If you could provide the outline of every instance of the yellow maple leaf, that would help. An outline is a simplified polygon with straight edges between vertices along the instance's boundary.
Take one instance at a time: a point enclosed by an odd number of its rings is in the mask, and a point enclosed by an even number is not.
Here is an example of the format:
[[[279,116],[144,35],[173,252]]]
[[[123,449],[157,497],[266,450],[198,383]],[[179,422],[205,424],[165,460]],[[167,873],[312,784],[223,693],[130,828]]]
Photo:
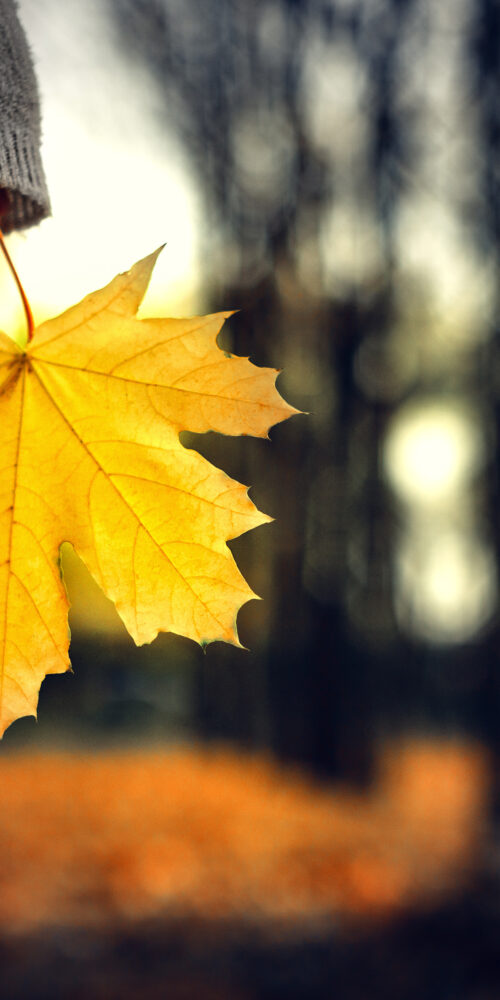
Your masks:
[[[148,284],[157,255],[153,254],[60,316],[41,325],[23,351],[2,332],[0,344],[0,733],[18,716],[35,715],[39,687],[45,675],[69,669],[68,602],[60,570],[60,545],[69,540],[116,609],[137,644],[151,641],[161,631],[171,631],[204,643],[219,639],[238,644],[235,620],[239,607],[255,596],[240,573],[225,541],[269,520],[250,500],[246,489],[178,440],[181,430],[266,436],[269,427],[296,412],[284,402],[275,387],[276,371],[256,367],[246,358],[226,356],[214,341],[229,312],[188,319],[137,319],[136,313]]]

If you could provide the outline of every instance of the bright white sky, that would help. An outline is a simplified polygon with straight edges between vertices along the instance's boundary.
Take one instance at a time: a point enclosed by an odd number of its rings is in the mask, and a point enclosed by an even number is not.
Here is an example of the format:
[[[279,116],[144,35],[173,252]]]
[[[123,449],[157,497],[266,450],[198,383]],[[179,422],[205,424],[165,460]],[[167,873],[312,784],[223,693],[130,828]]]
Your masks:
[[[200,304],[199,241],[201,211],[197,185],[188,162],[175,138],[159,127],[155,114],[158,97],[153,85],[119,51],[105,16],[105,6],[97,0],[20,0],[20,12],[33,51],[42,99],[43,125],[43,158],[52,201],[53,217],[32,230],[9,237],[9,246],[38,322],[61,311],[163,243],[167,243],[148,294],[148,311],[177,314],[197,312]],[[12,325],[24,325],[16,295],[8,295],[9,306],[2,302],[0,327],[12,333]],[[1,273],[0,280],[4,284],[10,280]]]

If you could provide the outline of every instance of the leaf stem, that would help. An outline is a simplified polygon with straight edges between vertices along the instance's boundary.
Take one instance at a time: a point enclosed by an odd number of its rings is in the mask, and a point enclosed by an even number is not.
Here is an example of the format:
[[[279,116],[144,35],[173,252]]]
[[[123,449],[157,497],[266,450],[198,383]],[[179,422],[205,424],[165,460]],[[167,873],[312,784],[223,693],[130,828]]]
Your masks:
[[[3,234],[0,228],[0,247],[6,260],[12,275],[14,279],[21,298],[25,314],[28,333],[28,342],[32,340],[34,329],[34,321],[32,311],[23,287],[6,245]]]

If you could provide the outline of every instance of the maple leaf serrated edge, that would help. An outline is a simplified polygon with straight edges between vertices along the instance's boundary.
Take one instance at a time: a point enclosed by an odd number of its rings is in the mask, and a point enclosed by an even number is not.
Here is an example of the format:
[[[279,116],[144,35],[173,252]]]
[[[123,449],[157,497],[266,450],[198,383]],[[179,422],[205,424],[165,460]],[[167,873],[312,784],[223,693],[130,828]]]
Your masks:
[[[155,324],[180,324],[182,338],[195,334],[204,326],[215,325],[215,335],[216,337],[222,324],[231,312],[216,314],[212,316],[179,321],[161,320],[136,320],[135,315],[148,285],[159,250],[140,261],[129,271],[117,276],[108,286],[90,295],[58,317],[43,324],[35,330],[34,338],[24,351],[5,335],[0,334],[0,369],[6,367],[5,379],[0,379],[0,395],[6,396],[9,391],[9,384],[13,379],[13,372],[17,367],[18,373],[24,360],[25,364],[22,378],[23,390],[28,371],[33,372],[36,362],[50,363],[47,355],[55,341],[59,341],[71,334],[75,337],[75,330],[85,328],[98,317],[103,318],[108,311],[112,317],[116,313],[109,307],[114,303],[120,305],[120,315],[130,318],[131,322],[143,325],[144,330]],[[226,427],[196,426],[188,419],[186,425],[179,424],[176,426],[178,447],[185,451],[191,451],[191,449],[185,449],[178,437],[179,432],[184,429],[197,431],[213,429],[225,433],[247,433],[264,437],[268,436],[267,430],[255,427],[249,430],[237,430],[234,426]],[[246,527],[241,527],[226,536],[226,541],[241,534],[257,523],[264,523],[271,519],[257,510],[248,497],[248,490],[208,464],[212,470],[225,478],[231,486],[244,492],[258,519]],[[239,606],[235,607],[233,625],[226,635],[212,635],[207,639],[197,636],[202,645],[219,638],[239,644],[236,629],[236,616],[241,606],[255,596],[245,583],[245,595]],[[298,411],[286,404],[276,391],[279,402],[279,410],[274,406],[275,411],[271,424],[282,420]],[[65,671],[70,666],[67,651],[68,641],[65,645],[66,654],[63,659],[44,668],[39,674],[39,682],[43,679],[44,673]],[[19,430],[15,468],[15,486],[13,490],[14,501],[17,488],[17,475],[20,459],[20,445],[22,420],[24,416],[23,401],[19,413]],[[162,628],[161,623],[152,636],[142,639],[134,635],[130,623],[126,621],[126,625],[136,642],[149,641],[160,631],[179,631],[175,628]],[[112,371],[103,369],[94,375],[113,375],[117,369],[130,362],[130,358],[125,358],[113,365]],[[75,379],[77,371],[87,375],[92,375],[92,370],[81,364],[75,364],[74,359],[71,365],[61,366],[73,368]],[[251,378],[255,381],[262,374],[268,377],[273,371],[269,369],[261,369],[251,364],[252,372]],[[12,717],[4,720],[6,726],[21,714],[36,714],[36,699],[31,712],[19,711],[11,713]],[[12,555],[12,543],[14,519],[13,514],[11,520],[9,562]],[[60,537],[57,550],[57,564],[60,568],[60,548],[66,538]],[[229,357],[236,363],[244,364],[250,360],[231,355]],[[158,344],[145,348],[143,352],[149,354],[158,346],[164,346],[163,341]],[[104,591],[114,600],[114,596],[109,593],[109,588],[103,587]],[[218,357],[223,357],[225,353],[216,348]],[[58,406],[55,399],[48,394],[54,406]],[[66,613],[69,606],[64,594]],[[171,387],[167,384],[164,388],[175,388],[175,381]],[[68,420],[71,431],[75,434],[74,428]],[[225,550],[230,554],[227,544],[224,543]],[[119,602],[115,601],[117,608],[120,614]],[[79,545],[74,545],[81,556]],[[278,373],[274,370],[274,382]],[[102,470],[105,477],[110,474]],[[190,634],[181,630],[179,634]],[[89,567],[95,578],[96,573]],[[2,684],[5,674],[3,670],[2,675]],[[102,299],[107,299],[103,307]],[[115,445],[119,444],[119,440],[115,440]],[[199,459],[198,452],[193,452]],[[33,598],[31,598],[34,607],[36,608]],[[190,393],[197,392],[191,388]],[[203,394],[207,400],[207,392]],[[77,323],[72,322],[78,317]],[[94,308],[98,302],[98,309]],[[70,538],[70,544],[74,541]],[[87,561],[83,555],[83,561]],[[61,580],[61,592],[63,587]],[[267,402],[268,408],[272,409]]]

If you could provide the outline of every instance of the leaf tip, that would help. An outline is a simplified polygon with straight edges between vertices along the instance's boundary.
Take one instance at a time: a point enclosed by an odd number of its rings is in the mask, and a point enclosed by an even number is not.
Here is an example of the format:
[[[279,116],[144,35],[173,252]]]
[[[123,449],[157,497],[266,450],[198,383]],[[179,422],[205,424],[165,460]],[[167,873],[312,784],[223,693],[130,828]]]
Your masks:
[[[151,253],[132,265],[128,270],[117,277],[114,281],[121,282],[125,282],[125,285],[132,294],[132,301],[129,305],[129,310],[132,314],[136,313],[148,287],[155,266],[158,258],[163,249],[166,244],[163,244]]]

